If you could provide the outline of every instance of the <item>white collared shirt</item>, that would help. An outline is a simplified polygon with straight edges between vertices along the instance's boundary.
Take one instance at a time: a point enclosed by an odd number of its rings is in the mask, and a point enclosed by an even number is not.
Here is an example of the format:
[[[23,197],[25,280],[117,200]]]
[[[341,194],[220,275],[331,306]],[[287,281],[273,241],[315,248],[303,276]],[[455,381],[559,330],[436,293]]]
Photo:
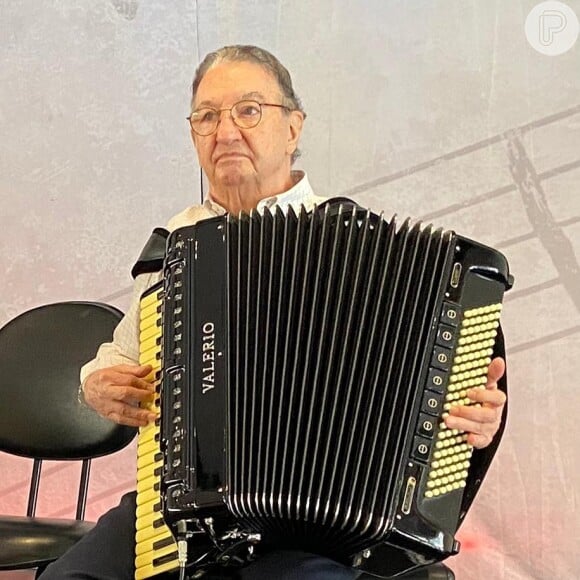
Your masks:
[[[292,174],[294,184],[290,189],[283,193],[260,200],[257,206],[257,210],[260,211],[265,207],[270,208],[277,206],[285,212],[290,205],[297,211],[300,205],[304,205],[307,211],[311,211],[315,205],[325,201],[325,198],[319,197],[315,195],[311,186],[305,173],[301,171],[293,171]],[[228,211],[210,198],[205,200],[203,204],[189,207],[172,218],[169,222],[167,228],[172,231],[180,227],[194,224],[203,219],[223,215]]]

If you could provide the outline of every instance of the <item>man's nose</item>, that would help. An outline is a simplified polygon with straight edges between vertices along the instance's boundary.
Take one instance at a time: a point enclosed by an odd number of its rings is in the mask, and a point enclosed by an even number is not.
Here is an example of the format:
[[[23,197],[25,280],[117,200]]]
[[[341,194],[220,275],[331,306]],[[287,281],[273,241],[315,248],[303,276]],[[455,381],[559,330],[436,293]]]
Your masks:
[[[225,141],[230,142],[241,138],[241,133],[239,127],[235,124],[230,110],[223,110],[221,113],[216,133],[216,139],[219,141]]]

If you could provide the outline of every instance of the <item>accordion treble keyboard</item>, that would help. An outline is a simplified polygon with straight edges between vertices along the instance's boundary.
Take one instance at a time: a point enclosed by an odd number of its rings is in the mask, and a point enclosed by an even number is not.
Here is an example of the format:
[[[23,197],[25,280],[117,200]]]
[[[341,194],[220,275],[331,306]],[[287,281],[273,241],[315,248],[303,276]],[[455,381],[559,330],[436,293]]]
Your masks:
[[[164,522],[161,510],[160,481],[163,463],[160,445],[160,429],[158,420],[139,429],[138,441],[137,490],[135,580],[146,579],[168,571],[177,570],[177,545],[170,530]],[[162,335],[161,314],[162,291],[160,285],[156,285],[143,295],[140,304],[140,353],[139,362],[143,365],[150,364],[153,368],[147,380],[153,380],[157,390],[154,400],[146,406],[150,410],[159,411],[159,377],[161,369],[161,339]]]

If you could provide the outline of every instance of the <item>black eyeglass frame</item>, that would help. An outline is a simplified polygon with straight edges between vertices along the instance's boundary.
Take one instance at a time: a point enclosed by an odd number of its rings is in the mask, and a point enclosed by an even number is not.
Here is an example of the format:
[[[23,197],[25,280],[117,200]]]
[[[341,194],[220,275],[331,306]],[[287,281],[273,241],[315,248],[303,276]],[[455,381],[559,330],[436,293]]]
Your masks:
[[[290,112],[296,110],[282,104],[266,103],[262,103],[249,99],[244,99],[237,102],[229,108],[216,109],[212,107],[203,107],[193,112],[190,116],[186,117],[192,130],[199,136],[209,136],[216,132],[221,121],[221,114],[225,111],[230,111],[230,117],[235,125],[239,128],[244,129],[248,129],[255,128],[261,122],[263,114],[262,107],[267,106],[285,109]],[[242,126],[237,123],[236,118],[232,112],[236,107],[243,103],[248,103],[257,105],[260,113],[257,121],[254,125],[248,126]],[[215,128],[210,133],[201,133],[194,128],[192,120],[193,115],[198,112],[205,110],[209,110],[217,113],[217,120]]]

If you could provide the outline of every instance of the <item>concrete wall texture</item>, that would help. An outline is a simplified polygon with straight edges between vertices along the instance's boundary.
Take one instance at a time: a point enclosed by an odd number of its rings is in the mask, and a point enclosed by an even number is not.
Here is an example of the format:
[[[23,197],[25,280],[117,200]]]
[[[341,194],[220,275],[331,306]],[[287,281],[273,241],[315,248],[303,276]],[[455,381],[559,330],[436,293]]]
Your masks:
[[[506,298],[503,322],[507,339],[510,380],[510,417],[503,445],[460,534],[465,549],[449,562],[460,580],[508,579],[571,580],[578,577],[580,463],[574,441],[580,437],[577,419],[580,334],[580,42],[559,57],[540,54],[525,40],[524,22],[535,1],[502,2],[453,0],[404,2],[392,0],[319,0],[315,2],[271,0],[90,0],[84,3],[65,0],[0,0],[0,325],[35,305],[64,300],[102,300],[126,309],[131,286],[129,270],[153,226],[163,225],[172,214],[200,199],[199,170],[186,124],[191,77],[202,55],[224,44],[247,43],[260,45],[274,52],[290,70],[308,113],[300,162],[320,195],[348,195],[372,209],[425,219],[496,247],[507,255],[518,285]],[[95,462],[88,516],[94,519],[134,485],[134,447]],[[38,512],[55,517],[71,515],[77,467],[48,464]],[[0,454],[0,513],[24,513],[29,462]],[[580,0],[568,0],[567,5],[580,15]]]

